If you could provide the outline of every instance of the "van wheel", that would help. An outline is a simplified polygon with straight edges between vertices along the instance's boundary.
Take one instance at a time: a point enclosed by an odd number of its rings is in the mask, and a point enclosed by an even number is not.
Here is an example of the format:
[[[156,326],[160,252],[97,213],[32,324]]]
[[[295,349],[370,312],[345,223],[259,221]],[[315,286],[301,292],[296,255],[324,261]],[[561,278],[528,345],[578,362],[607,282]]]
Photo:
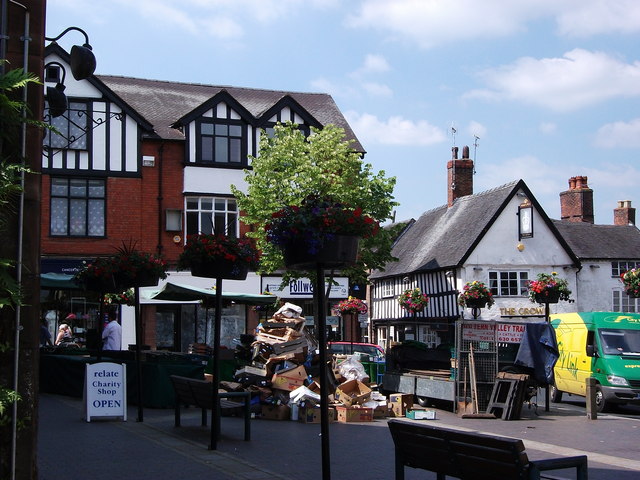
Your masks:
[[[559,403],[563,400],[562,399],[563,392],[559,390],[558,389],[554,382],[550,387],[550,400],[555,403]]]
[[[598,413],[605,413],[611,411],[612,407],[611,403],[606,401],[603,394],[601,387],[597,384],[596,389],[595,397],[596,409]]]

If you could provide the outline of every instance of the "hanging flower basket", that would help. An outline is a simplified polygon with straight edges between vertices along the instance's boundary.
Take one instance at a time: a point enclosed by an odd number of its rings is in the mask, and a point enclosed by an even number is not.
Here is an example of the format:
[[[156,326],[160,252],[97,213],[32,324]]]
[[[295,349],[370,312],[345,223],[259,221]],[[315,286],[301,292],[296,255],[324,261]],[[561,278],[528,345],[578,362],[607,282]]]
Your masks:
[[[178,270],[190,269],[192,275],[200,277],[244,280],[251,268],[257,268],[259,260],[259,253],[251,240],[219,235],[203,234],[199,235],[192,235],[187,238],[187,242],[178,260]]]
[[[113,257],[100,257],[92,262],[84,264],[82,268],[77,272],[74,278],[76,282],[85,290],[95,292],[102,294],[107,293],[116,293],[125,290],[116,283],[114,275],[114,262]]]
[[[399,296],[398,301],[401,307],[405,309],[410,312],[415,313],[422,311],[428,304],[429,300],[428,296],[422,292],[420,288],[416,287],[416,288],[406,290]]]
[[[246,279],[249,269],[248,265],[227,260],[223,258],[219,258],[217,259],[209,259],[197,264],[191,265],[190,270],[193,275],[198,277],[242,280]]]
[[[535,302],[541,304],[547,303],[552,304],[559,303],[560,297],[560,291],[548,291],[541,294],[535,294]]]
[[[160,279],[165,279],[167,276],[166,272],[168,268],[167,264],[161,256],[141,251],[135,248],[135,243],[124,244],[118,249],[115,257],[113,257],[113,264],[114,276],[116,283],[121,287],[119,291],[135,287],[139,287],[154,286],[158,285]]]
[[[633,268],[621,274],[621,280],[624,285],[625,291],[630,297],[635,298],[640,298],[640,268]]]
[[[118,304],[131,306],[135,305],[135,293],[133,287],[119,293],[106,293],[103,298],[103,302],[107,305],[114,304]]]
[[[293,242],[282,248],[285,266],[290,269],[295,270],[311,270],[316,268],[319,263],[325,268],[342,268],[356,263],[359,243],[359,237],[344,235],[332,235],[323,240],[322,245],[312,253],[309,250],[307,245],[303,241],[297,242]]]
[[[346,299],[339,302],[339,303],[333,307],[338,310],[341,315],[347,315],[351,314],[355,315],[362,314],[366,314],[368,311],[368,305],[362,300],[351,296]]]
[[[309,196],[298,205],[290,205],[272,214],[271,220],[265,227],[268,240],[282,250],[285,266],[290,269],[307,270],[316,268],[319,264],[327,268],[342,268],[356,263],[360,238],[365,238],[375,235],[379,229],[379,224],[359,207],[354,208],[340,203],[328,198]]]
[[[458,296],[458,305],[469,308],[483,308],[488,305],[489,310],[494,303],[494,300],[491,292],[487,286],[482,282],[478,281],[471,281],[473,282],[468,282],[464,285],[462,293]]]
[[[543,304],[550,303],[558,303],[559,300],[568,301],[572,292],[568,287],[568,281],[558,277],[556,272],[552,272],[551,274],[541,273],[537,275],[537,280],[528,282],[528,295],[531,302]]]

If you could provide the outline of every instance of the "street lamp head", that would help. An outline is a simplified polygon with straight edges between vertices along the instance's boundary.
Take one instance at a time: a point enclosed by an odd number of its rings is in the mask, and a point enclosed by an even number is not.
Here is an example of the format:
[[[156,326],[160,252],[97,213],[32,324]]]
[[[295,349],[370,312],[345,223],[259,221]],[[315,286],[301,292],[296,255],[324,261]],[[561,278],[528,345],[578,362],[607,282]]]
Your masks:
[[[66,29],[56,37],[45,37],[46,40],[55,42],[71,30],[78,31],[84,35],[85,39],[84,45],[74,45],[71,50],[70,57],[70,65],[73,75],[76,80],[82,80],[87,78],[95,72],[96,66],[96,59],[92,51],[92,48],[89,43],[89,38],[85,31],[77,27],[73,26]]]
[[[65,93],[64,92],[65,89],[64,82],[66,75],[66,71],[63,66],[63,65],[58,62],[51,62],[45,65],[45,68],[54,65],[58,67],[62,73],[62,78],[59,79],[55,87],[48,86],[46,90],[46,94],[50,117],[55,118],[61,116],[67,111],[68,105],[68,101]]]
[[[74,45],[71,50],[70,57],[70,65],[73,75],[76,80],[82,80],[88,78],[95,72],[96,66],[96,60],[91,47],[88,43],[82,46]]]

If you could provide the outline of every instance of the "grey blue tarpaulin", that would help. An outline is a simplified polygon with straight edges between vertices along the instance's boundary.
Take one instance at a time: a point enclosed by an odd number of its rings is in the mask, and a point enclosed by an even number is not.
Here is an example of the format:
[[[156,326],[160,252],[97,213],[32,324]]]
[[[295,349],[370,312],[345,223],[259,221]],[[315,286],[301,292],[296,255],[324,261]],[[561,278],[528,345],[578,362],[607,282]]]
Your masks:
[[[216,290],[211,288],[201,288],[192,286],[176,284],[168,282],[158,291],[147,295],[150,299],[180,302],[196,301],[209,298],[214,299],[216,295]],[[248,305],[267,305],[274,304],[276,299],[274,295],[253,294],[243,293],[228,292],[222,291],[222,299]]]
[[[541,384],[553,384],[554,378],[553,368],[559,357],[559,353],[554,329],[550,323],[545,322],[543,323],[526,323],[526,327],[514,364],[527,367],[532,369],[534,378]]]

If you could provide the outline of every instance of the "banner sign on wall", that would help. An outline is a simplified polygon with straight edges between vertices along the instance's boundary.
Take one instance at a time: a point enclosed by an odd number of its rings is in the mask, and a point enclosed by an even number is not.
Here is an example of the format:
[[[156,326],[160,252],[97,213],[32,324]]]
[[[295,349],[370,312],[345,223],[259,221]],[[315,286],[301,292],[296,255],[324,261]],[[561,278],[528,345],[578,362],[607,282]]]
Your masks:
[[[281,287],[282,277],[274,276],[265,276],[261,278],[261,292],[267,291],[281,298],[286,298],[290,299],[295,298],[313,298],[313,286],[310,279],[306,278],[295,279]],[[328,298],[340,299],[348,297],[348,277],[335,277]],[[325,285],[325,292],[328,284],[328,281]]]
[[[109,362],[101,362],[93,364],[87,364],[86,369],[84,395],[84,401],[86,421],[90,422],[92,417],[121,417],[125,422],[127,417],[126,372],[126,365],[122,365]]]

